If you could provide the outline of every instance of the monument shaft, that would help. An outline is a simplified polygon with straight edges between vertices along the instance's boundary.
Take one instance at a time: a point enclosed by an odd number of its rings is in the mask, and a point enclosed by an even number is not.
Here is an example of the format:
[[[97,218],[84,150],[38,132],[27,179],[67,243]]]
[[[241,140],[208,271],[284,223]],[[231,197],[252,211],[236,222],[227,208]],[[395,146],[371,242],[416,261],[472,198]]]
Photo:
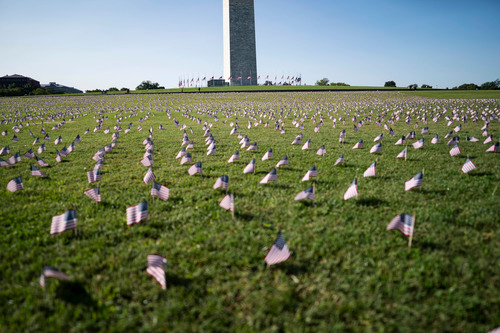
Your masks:
[[[224,73],[225,79],[231,78],[229,84],[235,86],[246,85],[257,85],[256,51],[255,40],[254,0],[223,0],[224,67]]]

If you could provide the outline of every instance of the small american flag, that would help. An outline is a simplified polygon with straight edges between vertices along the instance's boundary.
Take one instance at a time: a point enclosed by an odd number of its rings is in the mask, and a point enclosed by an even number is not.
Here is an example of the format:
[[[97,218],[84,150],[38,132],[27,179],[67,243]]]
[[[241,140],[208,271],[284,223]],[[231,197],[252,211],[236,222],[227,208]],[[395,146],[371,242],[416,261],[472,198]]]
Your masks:
[[[276,181],[277,179],[277,173],[276,169],[274,169],[266,175],[260,182],[260,184],[266,184],[270,181]]]
[[[62,142],[62,137],[60,136],[58,136],[54,142],[55,145],[57,145]]]
[[[302,147],[302,150],[306,150],[310,148],[311,141],[309,138]]]
[[[422,186],[423,180],[423,174],[424,173],[420,172],[419,173],[409,180],[405,182],[405,191],[407,191],[415,187]]]
[[[156,178],[152,170],[152,167],[150,167],[146,173],[143,179],[143,182],[146,184],[150,183],[152,181]]]
[[[11,165],[9,162],[2,159],[0,159],[0,167],[8,166],[12,166]]]
[[[295,201],[307,199],[314,201],[314,189],[311,185],[311,187],[309,187],[303,191],[299,192],[295,197],[294,199]]]
[[[10,180],[7,185],[7,190],[9,190],[10,192],[14,192],[25,189],[21,177],[17,177]]]
[[[374,162],[367,168],[363,174],[363,177],[372,177],[376,176],[376,166],[377,162]]]
[[[396,158],[406,158],[407,154],[407,148],[404,148],[403,151],[402,151],[398,154]]]
[[[31,176],[42,177],[47,177],[47,175],[42,172],[37,168],[34,166],[30,166],[31,174]]]
[[[290,144],[295,145],[300,144],[301,138],[302,137],[298,136],[293,140],[294,141]]]
[[[167,259],[161,256],[157,255],[148,255],[147,258],[148,265],[147,272],[150,275],[161,285],[162,289],[166,290],[167,284],[166,286],[165,268],[167,263]]]
[[[202,162],[197,162],[188,169],[188,172],[190,176],[192,176],[198,173],[201,174],[202,174]]]
[[[45,289],[46,283],[46,278],[49,277],[55,278],[61,280],[67,280],[71,278],[67,275],[61,272],[57,269],[49,266],[44,266],[40,277],[40,286]]]
[[[289,165],[289,160],[287,155],[286,155],[276,164],[276,168],[277,168],[283,165]]]
[[[341,155],[336,161],[334,164],[335,167],[336,165],[344,163],[344,154],[341,154]]]
[[[316,153],[316,155],[321,156],[325,155],[326,154],[326,150],[325,145],[322,145],[318,150]]]
[[[185,147],[182,147],[178,154],[177,153],[176,159],[182,158],[186,153],[186,151]]]
[[[382,140],[383,136],[383,133],[381,133],[376,137],[375,137],[373,141],[376,142]]]
[[[89,184],[92,183],[97,182],[101,180],[100,170],[98,168],[96,169],[91,170],[93,171],[88,171],[87,174]]]
[[[148,167],[153,165],[153,159],[151,155],[148,155],[144,157],[141,161],[141,162],[144,166]]]
[[[271,147],[265,154],[262,158],[262,161],[268,160],[268,159],[272,158],[273,155],[273,151]]]
[[[255,171],[255,159],[252,159],[250,163],[244,168],[243,172],[244,174],[249,173],[251,173]]]
[[[168,188],[165,186],[160,184],[153,181],[153,182],[151,190],[151,195],[154,196],[155,196],[164,201],[168,200],[169,196],[169,188]]]
[[[352,149],[364,148],[363,147],[363,141],[362,139],[356,143],[353,147]]]
[[[382,145],[380,142],[376,144],[370,149],[370,153],[381,152],[382,150]]]
[[[10,152],[10,148],[7,146],[3,147],[0,150],[0,155],[8,155]]]
[[[476,166],[468,157],[466,161],[464,164],[461,169],[462,173],[467,173],[475,169],[476,167]]]
[[[356,177],[353,182],[352,182],[350,186],[344,194],[344,200],[347,200],[351,198],[356,197],[358,196],[357,181]]]
[[[269,250],[265,257],[265,260],[268,265],[273,265],[285,261],[290,257],[290,253],[284,238],[280,230],[277,238]]]
[[[148,205],[146,201],[145,201],[136,205],[128,207],[126,211],[127,215],[127,225],[131,226],[129,225],[135,224],[147,219],[148,215]]]
[[[182,158],[180,164],[182,165],[189,162],[192,162],[192,158],[190,153],[186,153]]]
[[[461,152],[461,151],[458,144],[456,144],[449,152],[450,156],[455,156],[460,154]]]
[[[232,163],[236,160],[239,160],[239,151],[235,151],[228,161],[228,163]]]
[[[74,142],[78,144],[79,143],[81,142],[81,138],[79,134],[78,134],[75,139]]]
[[[33,153],[32,149],[30,149],[23,155],[25,158],[29,158],[30,159],[35,157],[34,152]]]
[[[439,143],[439,138],[437,134],[436,134],[431,141],[432,144],[436,144]]]
[[[84,190],[84,194],[88,196],[90,198],[98,203],[102,202],[101,201],[100,187],[95,187],[95,188],[89,189],[85,191]]]
[[[414,148],[415,149],[419,149],[423,147],[424,145],[424,138],[419,139],[416,143],[415,141],[412,145]]]
[[[403,145],[405,141],[405,137],[404,135],[394,144],[397,145]]]
[[[493,141],[493,137],[494,136],[490,135],[484,140],[483,144],[485,144],[489,143]]]
[[[228,188],[228,184],[229,178],[227,175],[223,175],[218,178],[213,186],[213,189],[222,188],[227,190]]]
[[[234,212],[234,203],[233,194],[231,193],[226,194],[219,204],[219,206],[223,208],[232,212]]]
[[[414,219],[412,215],[406,214],[400,214],[393,218],[387,227],[386,230],[390,230],[395,229],[399,231],[408,237],[413,234],[413,229]]]
[[[467,141],[472,142],[477,142],[480,140],[474,137],[467,137]]]
[[[486,152],[492,152],[499,151],[500,149],[500,143],[498,142],[496,143],[492,146],[487,149]]]
[[[311,177],[317,177],[317,169],[316,165],[313,165],[306,173],[302,179],[302,181],[306,181],[310,180]]]
[[[59,215],[56,215],[52,217],[51,229],[50,233],[51,235],[61,233],[67,230],[75,229],[77,226],[76,210],[69,210],[64,213]]]
[[[254,143],[250,145],[247,149],[247,151],[256,150],[257,150],[257,144],[255,141]]]

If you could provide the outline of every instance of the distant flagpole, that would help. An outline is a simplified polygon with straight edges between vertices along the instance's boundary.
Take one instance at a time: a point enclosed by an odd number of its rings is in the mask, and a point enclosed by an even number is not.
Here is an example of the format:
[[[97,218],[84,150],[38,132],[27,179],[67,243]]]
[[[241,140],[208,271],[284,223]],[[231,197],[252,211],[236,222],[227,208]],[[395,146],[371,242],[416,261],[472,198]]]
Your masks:
[[[414,230],[416,228],[414,228],[416,220],[416,214],[414,210],[413,216],[413,220],[412,224],[411,233],[409,239],[408,247],[411,249],[412,241]]]

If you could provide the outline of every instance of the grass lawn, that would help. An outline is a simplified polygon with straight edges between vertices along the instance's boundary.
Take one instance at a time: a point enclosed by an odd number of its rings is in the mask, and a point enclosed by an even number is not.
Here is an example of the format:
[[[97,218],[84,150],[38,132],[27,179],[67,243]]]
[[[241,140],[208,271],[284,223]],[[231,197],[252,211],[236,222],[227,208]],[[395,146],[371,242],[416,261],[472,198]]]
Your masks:
[[[485,152],[500,137],[500,123],[492,119],[487,130],[493,135],[493,143],[483,145],[482,116],[500,115],[500,100],[455,100],[419,97],[416,93],[383,92],[309,92],[287,93],[102,95],[96,96],[0,98],[2,117],[0,147],[10,146],[10,155],[38,149],[29,133],[30,129],[48,149],[38,156],[51,165],[41,169],[48,178],[30,177],[30,166],[37,162],[23,157],[20,163],[0,169],[0,283],[0,332],[158,332],[225,331],[276,332],[333,332],[386,331],[409,332],[486,332],[500,326],[500,188],[500,154]],[[96,204],[82,192],[97,185],[88,183],[86,172],[94,167],[93,154],[111,142],[115,124],[121,126],[116,148],[106,154],[100,183],[102,203]],[[151,186],[141,181],[148,168],[140,164],[149,128],[153,129],[155,181],[171,189],[168,202],[150,196]],[[188,176],[190,163],[183,165],[175,158],[181,147],[183,126],[193,145],[193,162],[203,162],[203,175]],[[397,231],[385,230],[391,219],[402,212],[417,215],[412,247],[408,248],[408,238]],[[69,209],[77,209],[78,230],[50,236],[51,218]],[[263,258],[281,230],[292,255],[287,261],[268,267]],[[158,254],[167,258],[165,292],[146,271],[148,254]],[[226,191],[211,188],[219,175],[229,175],[229,190],[235,197],[235,216],[218,206]],[[314,183],[300,181],[312,165],[317,165],[318,176],[315,180],[315,203],[294,201],[295,195]],[[148,200],[149,212],[148,220],[128,227],[126,223],[126,207]],[[407,161],[395,157],[406,146],[394,146],[395,141],[412,130],[425,139],[424,147],[415,151],[409,139]],[[72,278],[66,282],[48,277],[45,291],[38,282],[43,266],[53,266]],[[460,155],[451,157],[445,136],[460,123]],[[231,123],[239,122],[239,132],[258,144],[257,152],[241,148],[236,134],[230,135]],[[83,139],[62,163],[55,162],[55,149],[71,143],[78,133]],[[277,169],[278,180],[265,185],[258,183],[285,154],[291,164]],[[203,126],[206,121],[216,142],[216,154],[207,156]],[[424,169],[423,186],[405,192],[403,183]],[[342,196],[354,179],[358,179],[359,198],[344,201]],[[5,189],[10,179],[22,175],[24,190],[12,193]],[[383,132],[382,153],[369,154],[375,137]],[[478,168],[465,175],[460,171],[468,155]],[[377,177],[365,178],[361,174],[377,160]],[[242,170],[255,157],[256,174],[242,174]],[[264,162],[260,159],[269,148],[273,148],[273,158]],[[382,124],[394,118],[392,137]],[[237,149],[241,159],[231,164],[226,162]],[[284,122],[285,135],[273,127],[277,120]],[[41,116],[51,141],[43,141]],[[467,122],[456,120],[449,126],[445,116],[459,119],[466,114]],[[299,132],[303,134],[301,145],[290,145]],[[344,165],[332,165],[342,153],[346,156]],[[103,118],[102,130],[93,131],[98,118]],[[339,133],[346,129],[345,144],[338,143]],[[324,157],[315,154],[322,144],[327,148]],[[364,149],[350,149],[363,138]],[[307,139],[311,139],[311,149],[300,149]],[[16,134],[11,127],[21,123],[25,126]],[[438,133],[440,142],[434,146],[430,141]],[[480,138],[480,142],[467,142],[466,136]],[[64,142],[56,146],[53,141],[60,135]],[[65,118],[65,126],[51,130]],[[429,134],[421,134],[421,128],[428,126]],[[10,141],[15,133],[19,142]],[[130,133],[123,132],[132,123]]]

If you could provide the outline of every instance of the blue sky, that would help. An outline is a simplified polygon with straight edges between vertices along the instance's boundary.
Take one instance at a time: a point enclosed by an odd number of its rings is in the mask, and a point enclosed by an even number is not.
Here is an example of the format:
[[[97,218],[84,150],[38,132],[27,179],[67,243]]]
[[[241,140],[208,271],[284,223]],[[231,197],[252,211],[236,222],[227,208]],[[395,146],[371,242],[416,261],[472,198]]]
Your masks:
[[[326,77],[335,82],[344,82],[354,85],[382,86],[385,81],[393,80],[400,86],[426,83],[440,88],[451,87],[470,82],[478,84],[500,78],[500,32],[498,21],[500,14],[500,1],[411,1],[255,0],[257,66],[260,76],[302,75],[303,83],[314,84],[316,80]],[[220,76],[223,72],[222,14],[222,0],[177,0],[107,1],[49,0],[43,1],[21,0],[0,0],[0,76],[17,73],[31,77],[43,83],[53,81],[81,89],[134,88],[144,80],[157,82],[166,87],[176,87],[179,78]]]

